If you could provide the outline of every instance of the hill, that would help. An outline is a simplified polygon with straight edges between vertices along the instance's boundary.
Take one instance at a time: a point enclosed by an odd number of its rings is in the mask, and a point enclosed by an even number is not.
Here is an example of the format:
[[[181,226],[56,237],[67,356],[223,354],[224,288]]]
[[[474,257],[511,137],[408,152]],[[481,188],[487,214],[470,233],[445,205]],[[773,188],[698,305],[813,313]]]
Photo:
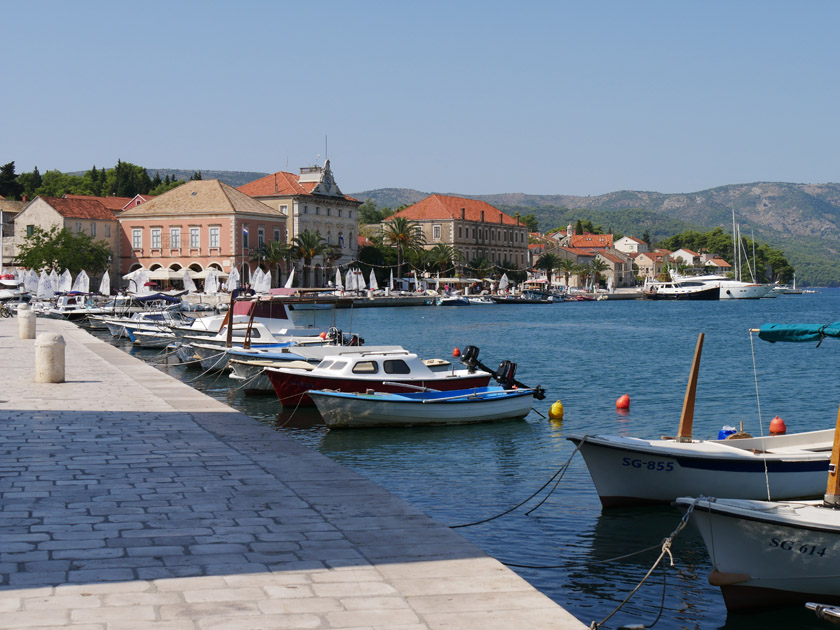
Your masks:
[[[203,179],[218,179],[227,184],[233,187],[237,187],[258,179],[267,175],[269,173],[253,172],[225,171],[194,169],[200,171]],[[163,169],[147,168],[146,170],[150,177],[154,177],[156,171],[162,179],[168,174],[171,179],[177,179],[185,181],[189,180],[195,171],[191,170],[171,169]]]
[[[509,213],[533,214],[538,218],[541,230],[564,226],[579,219],[589,220],[607,230],[639,237],[646,229],[655,240],[689,229],[704,230],[720,227],[731,232],[733,210],[743,235],[755,234],[756,239],[782,250],[797,270],[797,276],[803,283],[840,286],[840,184],[808,184],[759,182],[724,186],[697,192],[676,194],[641,191],[618,191],[597,196],[535,195],[520,193],[484,195],[458,195],[485,201]],[[352,194],[360,200],[372,199],[378,206],[395,207],[416,202],[430,194],[410,189],[381,189]]]

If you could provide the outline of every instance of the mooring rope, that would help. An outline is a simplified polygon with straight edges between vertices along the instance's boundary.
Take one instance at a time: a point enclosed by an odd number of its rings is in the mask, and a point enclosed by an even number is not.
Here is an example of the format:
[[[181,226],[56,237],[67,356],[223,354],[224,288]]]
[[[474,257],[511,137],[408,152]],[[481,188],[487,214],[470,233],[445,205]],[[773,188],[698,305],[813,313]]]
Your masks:
[[[579,450],[585,438],[575,448],[568,460],[554,473],[550,479],[546,482],[534,493],[516,505],[509,509],[492,517],[469,523],[457,525],[448,526],[453,529],[469,527],[492,521],[508,514],[514,511],[525,504],[536,496],[552,483],[558,476],[562,479],[574,456]],[[534,508],[527,513],[528,515],[544,503],[545,499]],[[557,483],[548,495],[552,494],[557,486]]]
[[[669,556],[670,566],[674,568],[674,560],[671,551],[671,546],[674,539],[686,526],[693,511],[695,503],[691,503],[688,507],[685,513],[674,530],[669,536],[665,538],[661,544],[661,553],[642,579],[630,593],[621,601],[619,605],[600,622],[592,621],[589,627],[592,630],[598,630],[627,603],[644,584],[665,556]],[[660,619],[664,605],[664,588],[665,582],[663,579],[663,596],[659,613],[655,621],[651,625],[645,627],[651,627]],[[663,569],[667,569],[667,564]]]
[[[758,421],[762,442],[762,447],[765,447],[764,442],[763,425],[760,400],[759,389],[757,374],[757,367],[755,353],[754,340],[752,331],[749,332],[751,346],[754,377],[758,416]],[[769,473],[768,469],[767,458],[763,457],[766,490],[767,492],[767,500],[771,502],[771,496],[769,480]],[[766,450],[766,448],[762,448],[762,450]]]

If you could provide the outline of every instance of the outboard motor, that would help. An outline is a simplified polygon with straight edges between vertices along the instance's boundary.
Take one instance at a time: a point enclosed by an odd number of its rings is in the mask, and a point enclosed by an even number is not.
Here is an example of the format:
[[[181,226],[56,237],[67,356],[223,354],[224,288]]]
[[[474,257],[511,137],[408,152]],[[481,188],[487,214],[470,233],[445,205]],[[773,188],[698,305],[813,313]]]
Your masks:
[[[515,375],[517,367],[517,364],[508,360],[501,361],[497,370],[495,378],[499,384],[507,389],[516,384]]]
[[[478,358],[479,352],[479,348],[475,346],[469,345],[464,348],[464,349],[461,355],[461,362],[467,367],[469,372],[474,372],[479,365]]]

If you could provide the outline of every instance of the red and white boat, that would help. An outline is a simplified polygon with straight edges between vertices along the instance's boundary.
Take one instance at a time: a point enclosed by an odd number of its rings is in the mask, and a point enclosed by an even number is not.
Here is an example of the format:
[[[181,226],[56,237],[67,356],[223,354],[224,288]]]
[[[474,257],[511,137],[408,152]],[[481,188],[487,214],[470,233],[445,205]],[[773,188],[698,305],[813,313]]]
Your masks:
[[[313,370],[278,367],[266,367],[265,373],[282,403],[287,406],[310,406],[314,404],[307,392],[311,390],[330,390],[359,393],[373,388],[378,392],[398,393],[427,388],[442,391],[447,391],[487,386],[493,374],[476,366],[457,368],[448,362],[433,360],[424,361],[416,354],[404,351],[366,352],[326,356]],[[439,371],[433,369],[436,363],[440,363],[444,369]]]

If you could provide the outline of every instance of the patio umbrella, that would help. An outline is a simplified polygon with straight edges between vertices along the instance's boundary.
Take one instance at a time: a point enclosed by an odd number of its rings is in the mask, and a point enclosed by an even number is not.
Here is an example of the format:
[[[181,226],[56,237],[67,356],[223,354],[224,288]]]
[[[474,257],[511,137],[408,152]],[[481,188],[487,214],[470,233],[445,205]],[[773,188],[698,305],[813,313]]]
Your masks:
[[[105,270],[101,279],[99,287],[99,293],[105,296],[110,296],[110,280],[109,271]]]
[[[371,269],[369,280],[369,286],[370,290],[375,291],[379,289],[377,281],[373,269]]]
[[[183,272],[183,283],[184,289],[190,292],[197,292],[197,288],[188,268],[185,268]]]
[[[83,293],[89,293],[89,283],[90,285],[89,277],[84,270],[81,270],[77,276],[72,286],[72,291],[77,291]]]

